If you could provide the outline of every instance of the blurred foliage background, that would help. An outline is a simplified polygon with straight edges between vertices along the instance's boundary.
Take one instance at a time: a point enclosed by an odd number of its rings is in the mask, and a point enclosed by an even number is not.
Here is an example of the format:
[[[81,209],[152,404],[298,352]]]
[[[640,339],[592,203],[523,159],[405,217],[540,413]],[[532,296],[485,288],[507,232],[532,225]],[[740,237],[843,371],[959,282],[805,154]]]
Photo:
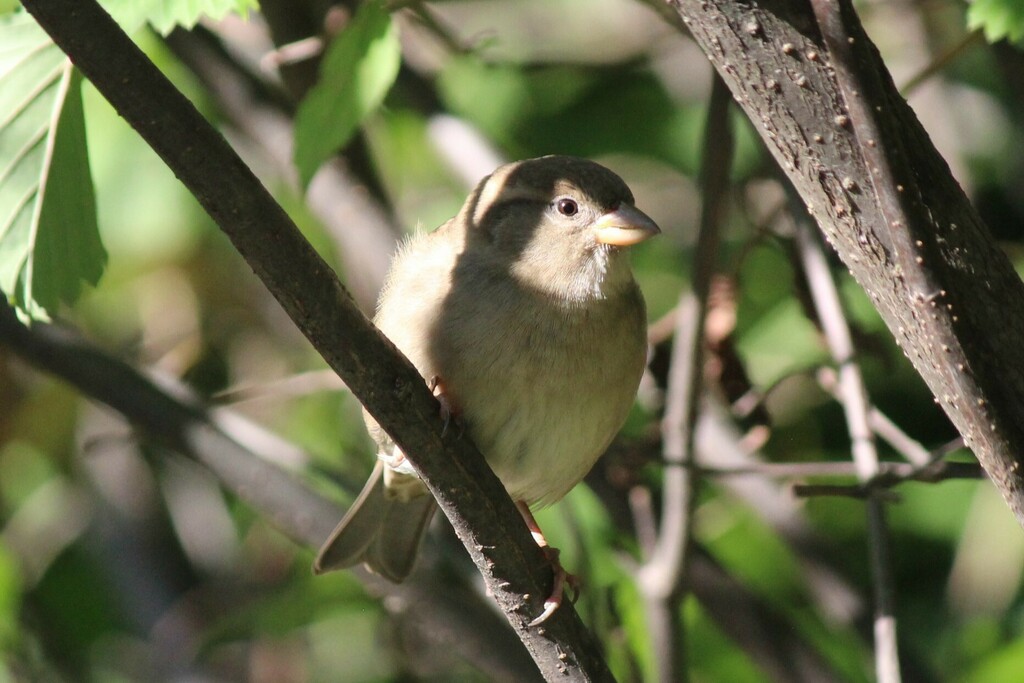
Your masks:
[[[367,106],[353,113],[348,140],[329,140],[346,76],[329,70],[331,52],[351,28],[352,7],[280,2],[171,30],[183,18],[144,16],[158,26],[133,33],[144,50],[231,140],[369,312],[391,251],[403,233],[436,226],[456,212],[474,182],[503,160],[561,153],[592,157],[621,174],[665,234],[635,250],[634,265],[654,323],[671,314],[688,283],[701,200],[697,181],[712,68],[695,44],[652,5],[630,0],[471,0],[456,2],[394,2],[388,26],[402,62],[364,58]],[[453,636],[432,632],[350,571],[313,578],[311,549],[298,547],[223,489],[201,467],[149,442],[114,413],[0,349],[0,680],[473,681],[495,677],[442,643]],[[842,409],[821,384],[819,370],[830,365],[795,252],[784,187],[749,123],[733,112],[737,143],[714,309],[726,317],[720,352],[709,359],[740,379],[729,386],[709,369],[708,405],[753,470],[763,463],[807,464],[819,476],[711,474],[702,478],[694,534],[703,552],[827,663],[838,680],[871,680],[872,605],[863,501],[843,496],[794,497],[793,482],[848,483],[853,477],[814,463],[849,463],[850,444]],[[344,505],[358,489],[374,458],[357,403],[332,377],[215,226],[162,163],[86,82],[82,94],[99,229],[109,262],[97,286],[49,312],[107,351],[152,375],[181,383],[253,432],[252,438]],[[1011,681],[1024,672],[1024,536],[988,482],[970,479],[900,485],[888,509],[901,658],[905,680]],[[869,33],[955,174],[1015,262],[1024,265],[1024,82],[1024,60],[1013,2],[858,2]],[[577,608],[602,642],[619,680],[650,680],[658,653],[651,648],[633,575],[639,547],[628,515],[607,501],[659,490],[660,350],[621,438],[586,484],[538,517],[568,567],[582,575],[586,587]],[[973,461],[857,285],[836,260],[832,260],[871,399],[876,408],[925,449],[957,461]],[[690,599],[683,610],[693,680],[766,680],[751,643],[723,626],[722,604]],[[473,583],[473,569],[444,523],[439,523],[420,562],[457,581]],[[324,154],[290,164],[293,134],[300,148],[345,144],[341,156],[321,168]],[[300,37],[341,35],[329,46]],[[309,103],[318,97],[327,102],[325,119]],[[902,456],[879,440],[885,460]],[[345,54],[366,57],[369,42]]]

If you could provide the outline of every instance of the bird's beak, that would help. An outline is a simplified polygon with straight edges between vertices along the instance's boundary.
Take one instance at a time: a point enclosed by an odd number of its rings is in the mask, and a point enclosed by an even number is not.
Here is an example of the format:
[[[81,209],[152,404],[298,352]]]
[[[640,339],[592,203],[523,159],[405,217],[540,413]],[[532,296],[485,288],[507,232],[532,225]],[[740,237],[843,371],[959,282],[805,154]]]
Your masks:
[[[641,211],[628,204],[620,204],[617,208],[602,215],[593,225],[596,240],[600,243],[616,246],[630,246],[641,242],[660,233],[660,229],[654,221]]]

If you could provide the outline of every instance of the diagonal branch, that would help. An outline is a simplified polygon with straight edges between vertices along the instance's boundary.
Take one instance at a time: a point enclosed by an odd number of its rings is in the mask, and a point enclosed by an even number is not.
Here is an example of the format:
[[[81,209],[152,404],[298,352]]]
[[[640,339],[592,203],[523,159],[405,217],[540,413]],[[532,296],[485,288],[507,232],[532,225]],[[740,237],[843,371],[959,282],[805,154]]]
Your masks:
[[[506,492],[469,439],[443,434],[439,406],[412,365],[362,315],[331,269],[306,241],[290,219],[224,140],[165,78],[94,0],[28,0],[22,3],[112,105],[155,150],[210,214],[306,337],[414,463],[484,577],[487,586],[546,678],[611,680],[611,675],[594,639],[568,604],[538,629],[527,626],[550,591],[550,567],[526,529]]]
[[[295,543],[316,548],[341,514],[341,509],[285,470],[248,449],[217,423],[221,422],[179,385],[160,386],[123,362],[94,347],[69,330],[39,322],[27,329],[7,304],[0,301],[0,344],[37,368],[50,373],[75,386],[83,395],[112,407],[149,438],[209,468],[223,486],[251,506]],[[533,665],[502,621],[495,618],[493,610],[468,588],[425,571],[415,573],[407,582],[397,586],[363,571],[359,577],[371,591],[397,596],[429,635],[448,635],[458,653],[496,679],[518,680],[534,678]]]
[[[267,158],[278,182],[282,180],[294,188],[300,186],[293,162],[293,126],[287,110],[289,103],[282,103],[271,97],[266,86],[234,59],[215,34],[199,26],[189,31],[178,29],[167,36],[165,43],[205,86],[230,124],[248,138]],[[383,208],[339,157],[324,164],[311,180],[305,194],[306,204],[325,228],[337,247],[337,253],[347,286],[362,311],[372,311],[400,232],[389,220]]]
[[[808,2],[702,2],[698,0],[671,0],[751,120],[825,234],[865,290],[899,343],[990,476],[1019,521],[1024,525],[1024,359],[1018,350],[1024,334],[1024,285],[970,204],[908,105],[900,96],[848,0],[818,3],[818,18]]]

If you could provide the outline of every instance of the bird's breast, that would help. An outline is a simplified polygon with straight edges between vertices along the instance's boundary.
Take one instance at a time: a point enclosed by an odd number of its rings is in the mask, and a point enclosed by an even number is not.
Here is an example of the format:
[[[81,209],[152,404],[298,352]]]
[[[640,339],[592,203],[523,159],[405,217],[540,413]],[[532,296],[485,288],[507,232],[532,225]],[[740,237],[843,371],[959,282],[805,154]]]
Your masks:
[[[587,473],[621,427],[632,404],[644,364],[646,350],[643,302],[638,293],[623,302],[602,302],[597,306],[577,309],[507,301],[501,316],[488,320],[486,316],[458,317],[436,331],[432,352],[439,373],[460,408],[468,432],[515,500],[544,504],[559,500]]]

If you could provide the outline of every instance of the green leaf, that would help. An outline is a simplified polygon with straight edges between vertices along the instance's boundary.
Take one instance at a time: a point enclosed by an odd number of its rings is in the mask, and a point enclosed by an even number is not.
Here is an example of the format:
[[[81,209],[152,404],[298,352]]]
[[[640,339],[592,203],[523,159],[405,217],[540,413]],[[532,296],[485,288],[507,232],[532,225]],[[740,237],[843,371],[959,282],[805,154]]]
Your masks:
[[[1024,3],[1019,0],[975,0],[968,6],[967,19],[968,28],[972,30],[982,28],[986,38],[990,43],[1005,39],[1020,44],[1024,38]]]
[[[470,56],[450,60],[439,74],[438,91],[448,108],[475,124],[515,156],[523,157],[554,153],[591,157],[622,153],[645,155],[662,160],[688,173],[696,172],[704,115],[702,107],[681,106],[670,97],[656,77],[631,65],[595,66],[489,64]]]
[[[162,35],[166,35],[176,27],[191,28],[204,16],[216,21],[230,13],[235,12],[245,17],[249,11],[258,9],[258,0],[101,0],[101,4],[127,32],[131,32],[148,23]]]
[[[983,683],[993,681],[1009,681],[1016,680],[1024,668],[1024,642],[1017,640],[992,650],[987,656],[983,657],[973,669],[959,674],[959,675],[950,679],[963,683]]]
[[[17,559],[6,545],[0,540],[0,652],[4,652],[16,641],[19,631],[19,615],[22,599],[22,578],[17,563]],[[0,678],[2,678],[2,671],[0,671]]]
[[[324,57],[318,83],[307,95],[300,106],[295,120],[295,161],[303,185],[308,184],[318,167],[347,142],[367,115],[379,107],[398,74],[401,58],[398,34],[384,5],[378,0],[372,0],[363,4],[340,36],[330,44]]]
[[[0,290],[13,301],[21,314],[33,318],[44,318],[62,302],[71,303],[79,295],[82,282],[97,283],[107,259],[99,235],[91,176],[89,171],[80,88],[81,79],[69,61],[30,17],[22,13],[0,19]]]
[[[601,76],[597,69],[564,65],[529,68],[508,64],[489,64],[474,56],[464,56],[449,60],[438,76],[439,90],[449,107],[471,119],[492,137],[506,135],[523,125],[544,117],[552,117],[585,98],[588,92],[601,86]]]

